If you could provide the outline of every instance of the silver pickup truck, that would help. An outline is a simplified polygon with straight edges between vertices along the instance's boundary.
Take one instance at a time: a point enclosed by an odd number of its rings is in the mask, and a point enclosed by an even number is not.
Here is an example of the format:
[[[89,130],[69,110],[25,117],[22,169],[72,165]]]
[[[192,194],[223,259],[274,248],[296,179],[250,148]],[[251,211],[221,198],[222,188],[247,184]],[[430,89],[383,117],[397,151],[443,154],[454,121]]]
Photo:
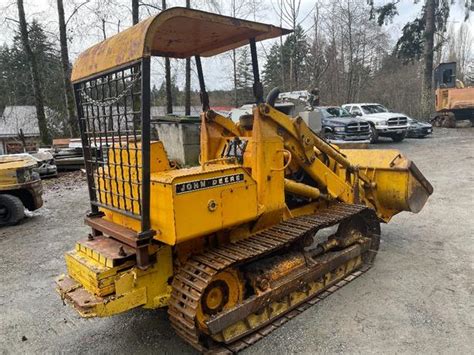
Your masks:
[[[353,115],[358,116],[368,122],[369,122],[371,130],[371,142],[373,143],[377,141],[379,137],[390,137],[393,141],[398,142],[402,141],[406,136],[409,125],[408,122],[408,118],[405,114],[391,112],[382,105],[375,103],[349,103],[341,106]]]

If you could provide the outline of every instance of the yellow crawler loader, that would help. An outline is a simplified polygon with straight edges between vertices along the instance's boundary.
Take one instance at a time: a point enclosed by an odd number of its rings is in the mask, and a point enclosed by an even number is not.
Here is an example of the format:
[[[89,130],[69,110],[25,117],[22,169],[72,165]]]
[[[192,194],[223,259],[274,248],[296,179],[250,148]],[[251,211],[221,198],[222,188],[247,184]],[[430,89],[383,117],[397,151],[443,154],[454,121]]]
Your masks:
[[[269,25],[183,8],[172,8],[146,20],[88,49],[77,58],[72,74],[87,173],[91,211],[84,219],[92,232],[66,254],[67,274],[57,278],[57,290],[84,317],[111,316],[137,307],[150,308],[167,307],[170,323],[180,337],[200,351],[236,352],[248,346],[367,270],[373,262],[379,246],[380,222],[387,222],[400,211],[420,212],[433,189],[415,165],[396,150],[343,150],[329,144],[312,131],[302,118],[288,116],[273,107],[279,91],[274,88],[264,99],[257,58],[256,42],[285,35],[291,31]],[[154,137],[150,116],[150,60],[152,56],[195,59],[202,100],[200,166],[178,169],[169,164],[163,144]],[[256,102],[252,115],[244,115],[238,124],[211,110],[200,57],[213,56],[245,45],[250,46],[254,79],[253,91]]]

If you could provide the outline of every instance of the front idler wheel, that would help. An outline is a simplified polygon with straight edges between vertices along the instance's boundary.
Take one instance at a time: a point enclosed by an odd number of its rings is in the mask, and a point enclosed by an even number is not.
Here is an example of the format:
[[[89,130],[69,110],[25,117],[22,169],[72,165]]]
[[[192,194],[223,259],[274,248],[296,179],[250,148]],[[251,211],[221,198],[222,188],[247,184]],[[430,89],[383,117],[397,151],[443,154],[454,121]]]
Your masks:
[[[233,268],[229,268],[216,274],[203,293],[199,303],[196,315],[199,327],[205,332],[207,331],[206,321],[212,316],[221,312],[233,308],[244,299],[244,284],[243,279],[239,271]]]

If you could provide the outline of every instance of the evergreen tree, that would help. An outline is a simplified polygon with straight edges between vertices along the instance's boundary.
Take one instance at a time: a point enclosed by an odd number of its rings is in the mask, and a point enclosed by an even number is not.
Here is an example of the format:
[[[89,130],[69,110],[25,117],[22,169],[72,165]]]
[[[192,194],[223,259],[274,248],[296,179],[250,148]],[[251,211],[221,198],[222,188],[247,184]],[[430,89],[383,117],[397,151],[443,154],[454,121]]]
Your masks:
[[[417,18],[411,22],[407,23],[402,30],[402,35],[396,44],[395,53],[406,62],[422,59],[423,61],[422,92],[420,105],[422,112],[422,118],[427,119],[434,108],[433,100],[434,96],[432,85],[433,80],[434,54],[439,48],[435,43],[435,34],[442,34],[446,32],[450,9],[454,1],[440,0],[424,0],[424,4],[421,12]],[[377,21],[380,26],[390,20],[398,14],[397,9],[398,1],[391,1],[381,6],[374,6],[374,0],[368,0],[371,7],[371,18],[377,17]],[[469,16],[470,12],[474,10],[474,1],[470,0],[465,0],[466,20]]]
[[[240,51],[237,63],[236,74],[236,80],[237,100],[240,105],[247,102],[253,102],[254,100],[252,93],[253,81],[253,75],[251,62],[250,55],[248,47],[243,47]]]
[[[296,28],[295,32],[288,36],[283,45],[283,66],[290,69],[288,74],[292,76],[289,79],[289,90],[300,90],[308,83],[303,79],[305,78],[307,58],[308,58],[309,46],[308,41],[302,27],[299,24]]]
[[[24,7],[23,0],[16,0],[19,20],[19,29],[22,46],[26,56],[31,75],[32,83],[32,90],[34,94],[35,107],[40,137],[42,144],[50,144],[51,140],[51,135],[48,129],[46,120],[44,99],[38,65],[35,54],[33,52],[29,37],[28,25],[26,18]]]
[[[288,90],[301,90],[307,87],[310,83],[310,78],[307,74],[307,66],[310,53],[309,52],[310,47],[306,36],[301,26],[298,25],[295,32],[287,37],[282,47],[275,43],[271,48],[263,71],[264,83],[267,88],[280,87],[281,91]],[[282,77],[286,84],[284,88],[282,84]]]
[[[29,37],[31,49],[36,60],[39,69],[39,76],[46,106],[59,113],[59,117],[50,117],[48,121],[48,129],[55,135],[62,135],[66,133],[64,130],[66,124],[63,120],[66,116],[66,110],[62,85],[62,73],[60,57],[56,48],[46,35],[42,26],[34,19],[29,26]],[[21,41],[21,37],[19,33],[16,33],[13,42],[10,48],[7,44],[0,48],[0,108],[9,105],[35,105],[34,93],[32,89],[32,80],[29,67],[28,60]]]
[[[152,107],[153,106],[158,106],[158,102],[160,93],[158,89],[155,84],[154,84],[150,92],[150,95],[151,99],[150,99]]]
[[[281,70],[280,49],[280,45],[276,43],[270,48],[269,53],[267,57],[267,61],[264,67],[263,74],[263,82],[265,87],[269,90],[273,88],[278,87],[283,90]]]
[[[161,84],[159,89],[157,90],[155,85],[152,89],[151,96],[153,105],[158,106],[167,106],[168,102],[167,97],[168,96],[167,91],[167,83],[165,79]],[[171,93],[171,102],[172,106],[176,106],[182,103],[183,99],[183,94],[180,90],[176,84],[176,77],[172,75],[169,85]]]
[[[55,45],[46,35],[43,28],[35,19],[31,24],[29,34],[33,52],[37,60],[38,65],[41,69],[40,74],[46,106],[49,107],[65,116],[67,111],[64,99],[64,94],[62,86],[63,77],[61,64],[60,53]]]

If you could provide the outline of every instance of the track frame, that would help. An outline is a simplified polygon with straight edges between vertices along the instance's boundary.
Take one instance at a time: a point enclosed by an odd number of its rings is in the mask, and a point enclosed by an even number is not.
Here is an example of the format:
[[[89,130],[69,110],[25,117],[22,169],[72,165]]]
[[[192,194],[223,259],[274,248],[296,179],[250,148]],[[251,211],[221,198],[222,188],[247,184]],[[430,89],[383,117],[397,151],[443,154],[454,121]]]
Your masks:
[[[254,343],[301,312],[360,275],[370,267],[378,250],[380,235],[379,221],[374,211],[365,206],[336,203],[322,210],[316,214],[292,218],[237,242],[210,249],[191,257],[177,272],[172,284],[172,292],[168,310],[169,318],[172,326],[183,339],[199,351],[204,352],[237,352]],[[356,216],[362,217],[366,223],[370,240],[352,246],[339,252],[341,261],[330,263],[317,272],[313,272],[313,278],[325,277],[339,267],[359,256],[359,262],[344,270],[335,277],[327,277],[327,282],[315,292],[311,293],[294,303],[284,311],[272,316],[266,321],[234,338],[216,342],[216,333],[222,330],[229,322],[219,323],[218,318],[225,319],[220,312],[206,322],[209,328],[204,331],[197,321],[198,308],[201,297],[216,274],[226,268],[239,266],[265,257],[281,249],[289,247],[322,229],[338,224]],[[266,302],[253,306],[246,310],[245,314],[249,314],[259,308],[265,307],[275,300],[270,297]],[[287,297],[294,288],[278,293],[283,297]],[[347,254],[344,258],[344,250]]]

